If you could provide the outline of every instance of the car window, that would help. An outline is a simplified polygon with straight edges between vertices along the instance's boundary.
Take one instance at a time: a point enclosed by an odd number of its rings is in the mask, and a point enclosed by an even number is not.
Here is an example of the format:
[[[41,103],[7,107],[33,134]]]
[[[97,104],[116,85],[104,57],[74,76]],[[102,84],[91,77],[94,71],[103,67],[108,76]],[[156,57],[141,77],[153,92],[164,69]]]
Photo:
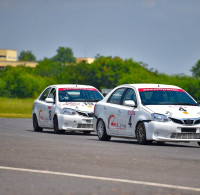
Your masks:
[[[59,88],[59,92],[58,97],[60,102],[97,102],[103,99],[102,95],[99,93],[97,89],[93,88]]]
[[[54,88],[52,88],[51,92],[50,92],[48,97],[51,98],[55,99],[54,100],[55,103],[56,97],[56,89]]]
[[[121,99],[126,88],[120,88],[116,90],[115,90],[108,100],[107,102],[115,104],[120,104],[121,103]]]
[[[52,88],[47,88],[42,94],[39,99],[39,100],[44,101],[45,101],[45,100],[47,97],[51,89]]]
[[[135,91],[132,89],[127,89],[127,90],[124,96],[122,104],[124,105],[124,102],[127,100],[132,100],[136,103],[134,104],[137,104],[137,101]]]
[[[175,105],[179,104],[184,105],[197,105],[197,103],[186,93],[183,90],[179,89],[175,89],[171,88],[167,89],[163,88],[165,89],[147,89],[149,90],[139,89],[139,91],[141,99],[143,105]]]

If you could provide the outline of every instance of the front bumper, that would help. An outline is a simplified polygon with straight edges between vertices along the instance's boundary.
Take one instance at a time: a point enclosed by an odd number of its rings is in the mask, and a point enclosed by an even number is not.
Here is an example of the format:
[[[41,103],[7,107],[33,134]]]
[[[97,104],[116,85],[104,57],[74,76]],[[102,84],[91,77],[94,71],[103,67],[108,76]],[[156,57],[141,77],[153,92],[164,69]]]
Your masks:
[[[200,142],[200,125],[183,125],[177,124],[173,122],[161,122],[152,121],[148,122],[145,122],[146,132],[146,136],[147,140],[163,141],[172,142],[189,142],[193,141],[196,142]]]
[[[58,114],[58,121],[59,129],[62,130],[79,131],[94,131],[93,126],[93,118],[91,117],[85,117],[78,115],[72,116],[68,115]]]

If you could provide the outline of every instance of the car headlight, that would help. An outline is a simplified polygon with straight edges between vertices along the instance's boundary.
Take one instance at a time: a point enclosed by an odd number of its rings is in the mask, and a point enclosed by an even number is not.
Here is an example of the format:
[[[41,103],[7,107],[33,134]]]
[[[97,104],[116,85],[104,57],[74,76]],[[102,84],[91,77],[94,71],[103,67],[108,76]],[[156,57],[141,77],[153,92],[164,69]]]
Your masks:
[[[64,108],[63,110],[63,114],[66,115],[77,115],[77,112],[75,110],[68,108]]]
[[[152,118],[154,121],[163,122],[168,122],[169,120],[167,116],[165,115],[154,113],[153,115],[152,113]]]

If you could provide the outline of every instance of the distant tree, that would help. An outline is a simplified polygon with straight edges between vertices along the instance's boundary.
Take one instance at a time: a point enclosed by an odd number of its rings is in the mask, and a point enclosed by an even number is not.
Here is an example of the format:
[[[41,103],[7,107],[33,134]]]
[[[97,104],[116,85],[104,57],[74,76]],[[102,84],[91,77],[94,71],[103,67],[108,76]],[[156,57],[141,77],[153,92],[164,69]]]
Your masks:
[[[199,59],[195,65],[194,65],[190,71],[191,71],[193,76],[196,78],[200,78],[200,61]]]
[[[27,68],[22,66],[17,66],[19,67],[6,67],[4,71],[1,76],[0,83],[0,96],[5,96],[10,98],[14,98],[16,97],[20,98],[33,97],[37,97],[45,87],[53,83],[52,79],[47,77],[43,77],[39,75],[34,75],[28,70],[27,72]]]
[[[43,77],[56,77],[61,71],[62,73],[63,66],[57,62],[53,62],[51,59],[45,58],[41,61],[39,61],[39,62],[35,69],[34,68],[34,73]]]
[[[67,48],[63,47],[59,47],[57,50],[57,55],[52,58],[52,61],[56,62],[60,62],[63,66],[65,63],[72,63],[76,61],[74,55],[73,57],[73,52],[71,48],[65,47]]]
[[[36,58],[31,51],[22,51],[19,56],[18,59],[20,61],[36,61]]]
[[[99,59],[101,56],[98,52],[95,57],[95,59]]]

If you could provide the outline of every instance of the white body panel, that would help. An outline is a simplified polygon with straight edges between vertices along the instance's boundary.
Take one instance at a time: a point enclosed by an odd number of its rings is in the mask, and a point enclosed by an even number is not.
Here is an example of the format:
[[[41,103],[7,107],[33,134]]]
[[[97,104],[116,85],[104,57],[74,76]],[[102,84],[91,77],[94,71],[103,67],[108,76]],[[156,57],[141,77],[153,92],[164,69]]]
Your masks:
[[[178,87],[170,85],[142,84],[129,84],[119,86],[112,90],[104,99],[100,101],[96,104],[93,122],[95,131],[97,131],[97,125],[99,120],[103,120],[105,124],[106,129],[106,133],[110,136],[116,136],[130,138],[135,138],[136,126],[139,122],[143,122],[145,126],[146,134],[146,139],[156,141],[171,141],[176,142],[178,141],[187,142],[191,141],[200,142],[200,106],[196,105],[175,105],[176,103],[173,105],[145,105],[142,101],[140,95],[140,91],[150,90],[155,91],[166,91],[168,90],[181,92],[186,94],[190,97],[192,101],[197,102],[192,98],[185,91]],[[133,107],[122,105],[122,103],[118,104],[110,103],[110,99],[114,93],[116,91],[121,88],[130,89],[134,90],[137,100],[137,106]],[[165,122],[157,121],[152,118],[153,114],[163,115],[167,118]],[[126,93],[125,91],[122,100]]]
[[[94,107],[96,103],[95,101],[89,101],[67,102],[69,101],[64,102],[60,102],[58,97],[59,95],[59,90],[69,89],[72,90],[89,90],[94,91],[98,93],[102,99],[103,97],[99,91],[95,88],[93,86],[83,85],[54,85],[47,87],[41,94],[34,102],[33,106],[32,115],[36,114],[37,118],[39,127],[45,128],[49,128],[53,129],[54,128],[54,124],[53,120],[54,116],[57,116],[58,122],[58,126],[59,130],[80,131],[94,131],[93,124],[93,119]],[[44,96],[45,92],[46,91],[47,91],[47,95],[49,98],[51,92],[54,88],[56,92],[55,98],[55,102],[51,103],[46,102],[42,96]],[[73,115],[65,114],[64,113],[63,109],[69,109],[73,111],[74,113]]]

